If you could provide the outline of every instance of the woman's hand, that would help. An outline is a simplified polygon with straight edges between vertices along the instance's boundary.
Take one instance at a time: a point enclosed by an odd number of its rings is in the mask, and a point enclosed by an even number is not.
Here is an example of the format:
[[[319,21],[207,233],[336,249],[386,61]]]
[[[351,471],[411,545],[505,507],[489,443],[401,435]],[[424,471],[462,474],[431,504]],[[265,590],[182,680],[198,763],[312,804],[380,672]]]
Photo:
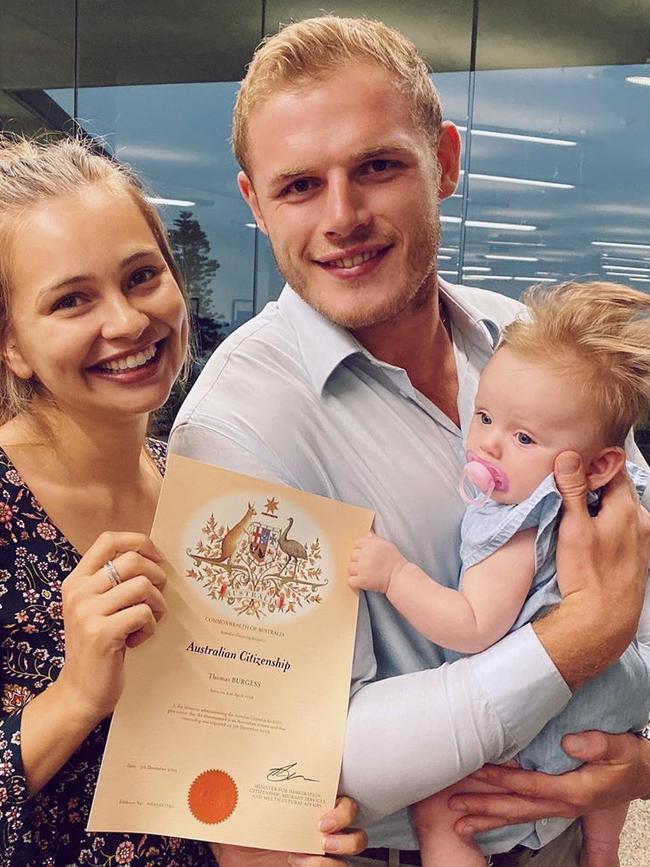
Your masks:
[[[133,533],[104,533],[95,542],[62,584],[65,643],[65,662],[59,677],[24,707],[21,722],[21,753],[30,797],[37,793],[61,768],[97,724],[112,711],[122,691],[124,679],[123,669],[125,649],[145,641],[153,632],[157,621],[166,609],[161,593],[166,577],[159,563],[164,559],[147,536]],[[113,561],[114,573],[104,567],[108,560]]]
[[[359,854],[367,845],[367,836],[363,830],[348,828],[357,815],[357,804],[349,798],[343,797],[337,800],[335,808],[322,817],[319,828],[324,835],[323,846],[328,855],[304,855],[218,844],[212,844],[212,849],[221,867],[298,867],[343,867],[347,862],[337,857],[329,857],[333,853],[342,856]]]
[[[65,692],[72,712],[85,720],[90,730],[102,719],[111,713],[123,689],[123,666],[126,647],[134,647],[150,638],[166,607],[161,591],[166,583],[166,574],[159,564],[164,559],[147,536],[142,534],[105,532],[97,539],[63,583],[62,588],[65,641],[65,663],[57,683],[60,693]],[[113,578],[105,565],[108,560],[113,561]]]

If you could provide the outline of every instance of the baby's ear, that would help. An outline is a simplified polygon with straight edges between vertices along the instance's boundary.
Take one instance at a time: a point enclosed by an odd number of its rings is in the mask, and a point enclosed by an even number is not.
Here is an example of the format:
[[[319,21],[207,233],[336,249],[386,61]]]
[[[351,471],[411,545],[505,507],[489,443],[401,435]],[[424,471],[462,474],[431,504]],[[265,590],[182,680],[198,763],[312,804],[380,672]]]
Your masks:
[[[621,470],[625,463],[625,453],[622,447],[607,447],[598,453],[589,463],[586,473],[588,486],[590,490],[595,490],[604,486]]]

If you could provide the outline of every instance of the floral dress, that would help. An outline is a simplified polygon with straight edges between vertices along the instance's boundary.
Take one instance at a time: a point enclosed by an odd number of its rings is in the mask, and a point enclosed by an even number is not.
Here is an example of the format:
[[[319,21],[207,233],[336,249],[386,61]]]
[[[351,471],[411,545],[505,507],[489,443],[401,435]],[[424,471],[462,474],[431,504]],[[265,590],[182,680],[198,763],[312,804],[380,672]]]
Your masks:
[[[206,843],[154,836],[85,832],[108,729],[108,719],[99,724],[60,770],[33,798],[28,799],[20,746],[21,715],[25,705],[57,678],[64,662],[64,638],[61,587],[63,581],[79,561],[80,555],[45,514],[4,452],[0,448],[0,637],[1,655],[0,684],[2,707],[0,717],[0,867],[75,867],[81,865],[147,867],[191,867],[216,864]],[[162,471],[164,467],[165,445],[154,440],[148,440],[148,449]]]

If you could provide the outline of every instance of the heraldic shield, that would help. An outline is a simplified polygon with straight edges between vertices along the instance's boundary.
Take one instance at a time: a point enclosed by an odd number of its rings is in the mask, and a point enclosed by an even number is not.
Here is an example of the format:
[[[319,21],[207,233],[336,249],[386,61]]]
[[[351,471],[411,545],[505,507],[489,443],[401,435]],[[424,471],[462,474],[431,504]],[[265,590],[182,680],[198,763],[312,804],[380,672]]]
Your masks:
[[[302,541],[289,535],[297,519],[292,515],[283,516],[279,499],[271,498],[266,501],[263,511],[259,515],[255,503],[247,502],[241,518],[232,527],[224,526],[212,512],[202,528],[202,535],[193,548],[185,551],[193,564],[186,570],[186,576],[199,582],[213,601],[233,607],[237,614],[259,618],[274,614],[287,615],[322,601],[322,591],[329,583],[322,573],[321,563],[322,553],[319,537]]]

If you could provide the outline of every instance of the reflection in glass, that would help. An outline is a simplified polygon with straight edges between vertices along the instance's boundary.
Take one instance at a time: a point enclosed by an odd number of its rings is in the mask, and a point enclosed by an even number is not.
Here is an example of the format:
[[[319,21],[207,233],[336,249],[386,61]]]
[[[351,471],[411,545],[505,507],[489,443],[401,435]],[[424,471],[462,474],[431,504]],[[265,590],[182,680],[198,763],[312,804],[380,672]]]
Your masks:
[[[648,65],[511,70],[476,72],[475,103],[471,129],[472,145],[464,267],[489,266],[493,271],[472,278],[516,298],[527,283],[572,279],[619,279],[643,289],[650,288],[650,206],[639,178],[648,177],[650,162],[644,143],[650,133],[650,90],[630,82],[647,76]],[[536,228],[524,239],[505,228],[479,232],[472,227],[475,221],[511,222]]]

